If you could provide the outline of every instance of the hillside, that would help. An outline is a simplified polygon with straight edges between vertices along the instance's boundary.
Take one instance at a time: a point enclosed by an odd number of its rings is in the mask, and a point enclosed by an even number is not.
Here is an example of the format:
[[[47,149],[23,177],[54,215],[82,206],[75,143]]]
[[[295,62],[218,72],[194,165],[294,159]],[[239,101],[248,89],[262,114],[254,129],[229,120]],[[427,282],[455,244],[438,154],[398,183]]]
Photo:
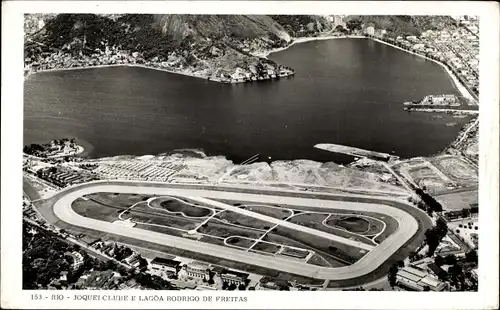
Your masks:
[[[157,15],[154,17],[156,22],[161,28],[163,33],[171,36],[177,39],[192,36],[202,40],[207,38],[218,39],[229,37],[245,39],[266,38],[276,41],[283,40],[290,41],[290,37],[280,24],[276,22],[270,17],[261,15]]]
[[[92,65],[123,64],[132,63],[158,66],[173,71],[181,71],[187,74],[214,79],[249,79],[269,76],[285,70],[271,61],[251,55],[258,50],[267,50],[288,45],[294,36],[313,36],[332,29],[330,23],[320,16],[276,16],[254,15],[165,15],[143,14],[116,14],[112,15],[96,14],[32,14],[25,17],[25,66],[29,72],[43,69],[77,67]]]
[[[427,16],[393,15],[351,15],[346,17],[346,21],[349,25],[349,22],[361,21],[361,24],[365,27],[371,24],[376,29],[385,29],[389,34],[398,35],[420,35],[422,31],[429,30],[440,29],[455,22],[450,16]]]
[[[283,26],[288,33],[294,37],[302,37],[313,36],[319,33],[329,31],[333,29],[332,23],[327,21],[324,17],[320,16],[302,15],[272,15],[271,18],[278,23]]]

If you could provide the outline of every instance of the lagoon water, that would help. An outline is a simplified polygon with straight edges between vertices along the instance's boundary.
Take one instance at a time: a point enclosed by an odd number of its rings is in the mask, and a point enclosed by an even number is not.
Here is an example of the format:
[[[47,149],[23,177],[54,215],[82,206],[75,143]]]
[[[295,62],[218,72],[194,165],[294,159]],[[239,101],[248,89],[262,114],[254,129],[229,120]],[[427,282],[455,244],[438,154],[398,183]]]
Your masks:
[[[117,67],[38,73],[25,82],[24,99],[24,144],[47,142],[53,138],[75,137],[86,146],[90,157],[157,154],[183,148],[200,148],[210,155],[223,155],[238,162],[258,153],[261,159],[301,159],[347,161],[347,157],[312,148],[316,143],[335,143],[395,154],[402,157],[423,156],[438,152],[451,143],[469,118],[459,118],[449,115],[403,111],[402,101],[416,100],[428,94],[458,93],[446,72],[434,63],[382,44],[366,39],[337,39],[297,44],[284,51],[269,55],[270,59],[295,68],[296,76],[278,81],[228,85],[142,68]]]

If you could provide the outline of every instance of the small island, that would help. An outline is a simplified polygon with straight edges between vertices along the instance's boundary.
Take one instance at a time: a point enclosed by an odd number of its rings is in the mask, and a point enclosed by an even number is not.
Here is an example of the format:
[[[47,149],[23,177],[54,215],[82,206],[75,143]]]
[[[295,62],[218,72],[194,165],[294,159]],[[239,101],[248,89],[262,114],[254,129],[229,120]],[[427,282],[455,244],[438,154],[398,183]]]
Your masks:
[[[46,144],[30,144],[23,147],[23,153],[33,156],[43,158],[56,158],[60,157],[71,156],[81,154],[84,150],[84,148],[76,143],[76,138],[67,139],[69,138],[64,138],[62,139],[53,139],[50,143]]]

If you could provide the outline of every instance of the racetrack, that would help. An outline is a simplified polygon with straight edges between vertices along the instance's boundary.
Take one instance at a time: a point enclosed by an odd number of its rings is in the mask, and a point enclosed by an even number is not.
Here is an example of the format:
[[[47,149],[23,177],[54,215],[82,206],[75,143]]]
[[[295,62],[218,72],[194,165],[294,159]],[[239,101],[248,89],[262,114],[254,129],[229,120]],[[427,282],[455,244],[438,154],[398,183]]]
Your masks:
[[[418,221],[411,215],[401,209],[386,205],[374,198],[370,204],[365,196],[360,202],[334,200],[335,196],[330,194],[331,199],[304,198],[315,196],[306,194],[287,196],[283,196],[284,190],[274,191],[263,190],[259,193],[236,192],[224,187],[218,190],[213,186],[156,184],[136,182],[106,181],[78,185],[65,190],[54,197],[53,210],[57,217],[68,224],[79,226],[159,244],[166,245],[249,264],[262,266],[268,268],[319,279],[340,280],[359,277],[374,271],[411,238],[419,231]],[[327,208],[341,209],[360,212],[367,211],[383,213],[397,220],[399,224],[397,230],[379,245],[371,249],[368,253],[355,263],[349,266],[334,268],[323,267],[281,257],[266,256],[251,252],[246,252],[236,249],[163,234],[143,229],[126,227],[99,220],[88,218],[77,214],[71,207],[73,201],[84,195],[98,192],[103,192],[175,196],[181,196],[195,199],[220,208],[272,222],[293,229],[311,233],[307,227],[302,226],[245,210],[209,199],[240,199],[257,203],[299,205],[304,207]],[[354,241],[337,236],[327,234],[329,239],[341,242]],[[323,233],[314,230],[314,234],[318,235]],[[355,243],[356,247],[367,246]]]

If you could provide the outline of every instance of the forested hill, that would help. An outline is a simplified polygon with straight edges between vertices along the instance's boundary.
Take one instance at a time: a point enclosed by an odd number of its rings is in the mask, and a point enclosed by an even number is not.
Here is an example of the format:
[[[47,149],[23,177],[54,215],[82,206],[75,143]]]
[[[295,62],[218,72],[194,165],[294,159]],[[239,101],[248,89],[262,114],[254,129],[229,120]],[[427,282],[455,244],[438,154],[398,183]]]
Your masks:
[[[422,31],[429,30],[441,29],[456,22],[449,16],[429,16],[407,15],[351,15],[346,17],[347,23],[359,23],[359,27],[363,26],[366,27],[369,25],[374,26],[375,29],[385,29],[389,34],[404,35],[420,35]]]
[[[454,21],[449,17],[411,16],[342,16],[347,28],[336,24],[334,17],[303,15],[187,15],[141,14],[26,14],[25,19],[25,74],[46,69],[56,69],[114,64],[141,64],[211,79],[231,79],[235,80],[272,77],[283,68],[269,60],[254,56],[263,54],[271,49],[289,45],[294,38],[327,35],[335,31],[340,33],[363,34],[363,29],[371,25],[378,29],[386,29],[388,35],[419,35],[421,31],[442,27]]]
[[[151,54],[166,54],[179,47],[187,48],[190,43],[225,43],[229,42],[236,43],[246,40],[258,39],[267,43],[270,47],[286,45],[291,40],[291,36],[307,36],[331,29],[331,25],[326,19],[316,16],[276,16],[254,15],[164,15],[142,14],[105,15],[85,14],[60,14],[56,16],[38,15],[27,18],[25,29],[28,41],[32,40],[41,43],[45,46],[56,49],[76,47],[78,41],[85,41],[83,53],[93,51],[106,45],[113,46],[119,46],[123,49]],[[37,29],[39,20],[43,20],[42,29]]]

